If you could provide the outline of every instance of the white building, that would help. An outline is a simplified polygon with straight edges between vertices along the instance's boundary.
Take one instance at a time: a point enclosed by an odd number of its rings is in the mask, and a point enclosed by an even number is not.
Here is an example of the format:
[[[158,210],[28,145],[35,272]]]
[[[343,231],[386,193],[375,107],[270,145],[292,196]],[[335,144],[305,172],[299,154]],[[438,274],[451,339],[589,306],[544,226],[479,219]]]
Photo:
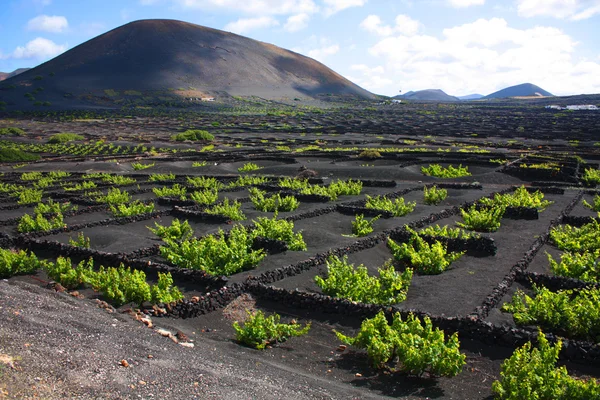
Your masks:
[[[569,105],[565,108],[568,110],[598,110],[599,108],[595,105]]]

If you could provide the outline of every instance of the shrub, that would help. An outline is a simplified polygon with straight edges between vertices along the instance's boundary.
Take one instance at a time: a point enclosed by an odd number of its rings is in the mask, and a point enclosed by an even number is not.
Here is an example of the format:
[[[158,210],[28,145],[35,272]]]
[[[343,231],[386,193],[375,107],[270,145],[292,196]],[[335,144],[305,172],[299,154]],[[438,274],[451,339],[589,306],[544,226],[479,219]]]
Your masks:
[[[34,209],[34,213],[39,214],[60,214],[70,210],[76,210],[79,208],[76,206],[72,206],[70,202],[61,203],[55,202],[51,199],[48,199],[47,203],[38,203]]]
[[[14,127],[3,127],[5,128],[0,128],[0,135],[20,136],[24,136],[25,135],[25,131],[20,128]]]
[[[436,205],[447,198],[447,189],[440,189],[435,186],[428,188],[425,185],[424,190],[424,200],[425,204],[430,205]]]
[[[394,258],[400,261],[406,262],[414,268],[418,273],[430,275],[439,274],[446,270],[451,263],[462,256],[465,252],[454,252],[448,253],[446,245],[438,241],[430,245],[415,232],[408,228],[411,233],[410,241],[407,243],[398,244],[389,238],[387,243],[393,254]]]
[[[406,300],[407,292],[411,282],[413,273],[412,269],[408,268],[402,273],[396,272],[392,263],[388,262],[378,269],[379,277],[369,276],[367,268],[362,264],[355,268],[353,264],[349,264],[346,256],[341,260],[336,256],[330,256],[327,260],[327,279],[317,276],[315,278],[315,282],[321,289],[327,295],[359,302],[372,304],[387,305],[397,304]]]
[[[544,199],[544,194],[538,190],[531,194],[523,185],[514,191],[514,193],[500,194],[495,194],[493,199],[487,198],[482,198],[479,202],[485,206],[505,209],[508,207],[523,207],[536,208],[541,211],[548,207],[552,202]]]
[[[492,391],[496,393],[497,399],[506,400],[538,399],[567,400],[586,400],[600,398],[600,386],[596,380],[592,379],[586,381],[570,377],[566,367],[556,365],[563,342],[559,339],[554,346],[550,345],[544,334],[540,331],[538,335],[538,347],[533,349],[530,341],[515,351],[511,357],[503,362],[501,366],[501,379],[492,383]]]
[[[380,196],[373,197],[366,195],[367,199],[365,205],[366,208],[379,210],[391,212],[394,217],[400,217],[406,215],[414,210],[416,206],[416,202],[411,202],[405,203],[404,198],[397,198],[393,200],[386,197]]]
[[[399,371],[411,375],[422,376],[425,372],[432,376],[455,376],[460,373],[465,362],[466,356],[460,353],[458,335],[455,333],[446,339],[443,331],[438,328],[434,330],[430,318],[425,316],[422,321],[411,313],[404,322],[398,312],[394,314],[392,324],[389,325],[383,312],[379,312],[374,318],[364,320],[356,337],[348,337],[336,331],[337,338],[347,344],[366,350],[373,367],[380,369],[388,368],[394,372]]]
[[[284,178],[280,179],[278,183],[280,187],[287,188],[293,190],[300,190],[308,188],[310,185],[306,179],[300,179],[285,177],[287,178]]]
[[[89,237],[85,237],[83,232],[79,232],[77,236],[77,240],[73,240],[72,238],[69,239],[69,243],[71,246],[83,248],[90,248],[91,246],[90,239]]]
[[[382,156],[380,152],[376,150],[370,149],[366,149],[359,153],[358,156],[360,158],[367,159],[371,160],[381,158]]]
[[[155,166],[155,163],[144,164],[137,162],[135,162],[131,164],[134,170],[138,171],[147,169]]]
[[[599,195],[595,195],[593,200],[593,204],[588,203],[585,199],[582,202],[583,205],[593,210],[594,211],[600,211],[600,197]]]
[[[158,197],[177,197],[181,199],[181,200],[185,200],[187,191],[186,187],[180,185],[176,183],[171,187],[153,188],[153,193]]]
[[[500,226],[502,217],[504,213],[504,209],[500,207],[484,208],[478,209],[477,206],[473,205],[466,211],[463,209],[460,210],[464,222],[456,222],[457,225],[463,228],[476,231],[487,232],[495,232]]]
[[[241,210],[241,203],[236,200],[231,204],[229,203],[229,199],[225,198],[222,203],[218,204],[206,209],[205,212],[209,214],[218,215],[222,215],[227,217],[233,221],[240,221],[245,219],[246,217]]]
[[[438,164],[433,164],[428,167],[421,167],[421,170],[424,175],[437,177],[444,178],[454,178],[467,176],[471,176],[471,174],[468,170],[468,167],[463,167],[460,165],[457,167],[450,165],[446,168],[444,168]]]
[[[600,223],[594,219],[591,222],[580,227],[573,227],[569,225],[562,225],[552,228],[550,232],[550,239],[559,249],[572,252],[593,251],[600,249]]]
[[[226,186],[229,188],[242,187],[262,184],[267,182],[269,178],[262,176],[241,176],[236,180],[231,182]]]
[[[253,221],[256,227],[251,231],[253,236],[258,236],[276,240],[280,240],[286,242],[289,250],[298,251],[302,251],[307,249],[306,245],[303,239],[301,232],[294,233],[294,222],[281,219],[277,219],[277,211],[272,218],[260,217]]]
[[[46,264],[44,268],[48,276],[53,280],[58,282],[65,287],[69,289],[73,289],[79,287],[90,280],[94,273],[93,266],[94,263],[92,258],[82,261],[73,269],[70,258],[58,257],[55,263],[50,262]]]
[[[337,179],[339,180],[334,181],[328,186],[329,196],[334,200],[341,195],[360,195],[363,185],[362,181],[354,181],[352,180],[344,181]]]
[[[0,147],[0,162],[20,162],[35,161],[41,158],[39,155],[25,152],[19,149],[14,148]]]
[[[21,251],[0,248],[0,278],[8,278],[14,275],[21,274],[29,274],[34,272],[44,264],[38,259],[34,253],[28,253],[22,249]]]
[[[210,178],[204,177],[186,177],[188,185],[193,186],[197,188],[211,188],[217,190],[221,189],[224,185],[215,178],[209,177]]]
[[[217,235],[210,235],[197,239],[185,240],[179,243],[167,239],[166,245],[160,247],[161,256],[178,267],[202,270],[212,275],[231,275],[243,270],[254,268],[266,255],[263,250],[252,250],[253,238],[246,228],[240,225],[235,225],[227,235],[220,229]]]
[[[38,171],[34,171],[30,172],[26,172],[22,173],[20,179],[23,181],[36,181],[42,178],[43,178],[43,173]]]
[[[599,263],[600,253],[600,248],[593,251],[586,251],[579,253],[564,252],[561,256],[560,264],[554,260],[550,254],[546,253],[548,258],[551,270],[555,275],[578,279],[585,281],[596,282],[600,281],[600,267]]]
[[[218,193],[217,189],[208,188],[201,191],[195,191],[189,195],[190,199],[196,203],[202,205],[209,205],[215,203],[218,199]]]
[[[190,239],[194,233],[188,221],[186,220],[182,222],[178,219],[174,219],[170,226],[164,226],[159,224],[155,221],[155,228],[147,227],[150,231],[162,239],[166,241],[182,241]]]
[[[110,205],[110,210],[114,217],[126,217],[144,214],[153,212],[155,207],[154,203],[144,204],[140,200],[136,200],[128,205],[124,204]]]
[[[66,143],[72,141],[76,141],[83,140],[86,138],[83,136],[78,134],[72,133],[59,133],[53,135],[48,139],[48,143],[58,144],[62,143]]]
[[[591,168],[586,168],[581,178],[581,179],[586,185],[591,186],[595,186],[599,184],[600,182],[600,170],[595,169]]]
[[[172,277],[170,273],[162,273],[158,272],[158,279],[156,285],[150,285],[151,301],[155,303],[171,303],[176,302],[180,300],[184,297],[180,290],[177,287],[173,286],[173,281]]]
[[[112,175],[106,174],[102,179],[103,182],[108,183],[114,185],[129,185],[134,183],[137,181],[133,178],[120,175]]]
[[[187,130],[187,131],[171,136],[171,140],[178,141],[184,141],[188,140],[193,141],[211,141],[214,139],[214,135],[210,134],[207,130]]]
[[[118,188],[111,188],[106,195],[97,197],[94,199],[98,202],[105,203],[109,205],[116,205],[128,203],[130,202],[131,198],[128,192],[122,191]]]
[[[535,325],[555,331],[563,332],[572,337],[592,340],[596,342],[600,340],[600,289],[596,288],[576,290],[568,290],[553,292],[546,288],[534,285],[535,298],[532,298],[519,289],[513,296],[511,302],[503,304],[502,310],[513,314],[514,322],[520,325]]]
[[[84,181],[82,182],[77,184],[73,186],[63,186],[64,191],[79,191],[96,188],[98,186],[92,181]]]
[[[265,212],[270,212],[283,211],[287,212],[296,210],[300,203],[294,196],[286,196],[282,197],[279,193],[269,197],[265,197],[266,192],[252,187],[249,191],[250,193],[250,199],[257,210]]]
[[[249,162],[238,168],[238,172],[247,172],[256,171],[261,169],[263,168],[254,163],[250,162]]]
[[[462,239],[477,238],[481,236],[477,233],[466,231],[460,228],[450,228],[446,225],[442,227],[436,224],[435,226],[431,225],[424,228],[419,232],[419,235],[424,236],[424,235],[434,237],[442,237],[452,239]]]
[[[281,316],[275,313],[268,317],[265,316],[263,312],[259,310],[254,314],[249,313],[249,317],[241,327],[237,321],[233,322],[233,327],[236,333],[236,340],[241,343],[257,349],[262,349],[275,343],[285,341],[287,338],[307,334],[310,328],[310,323],[303,327],[294,322],[289,324],[279,323]]]
[[[367,235],[373,232],[373,223],[381,217],[379,215],[375,217],[370,220],[365,219],[364,215],[360,214],[356,215],[355,219],[352,223],[352,233],[358,237],[362,237]]]
[[[192,162],[192,167],[203,167],[208,165],[207,161],[201,161],[197,162]]]
[[[169,174],[151,174],[147,181],[151,182],[168,181],[173,180],[176,178],[175,174],[171,173]]]
[[[35,213],[33,217],[28,214],[23,215],[19,220],[17,230],[18,228],[18,232],[23,233],[41,231],[49,231],[55,229],[62,228],[66,226],[63,219],[63,215],[59,213],[53,215],[49,220],[40,213]]]

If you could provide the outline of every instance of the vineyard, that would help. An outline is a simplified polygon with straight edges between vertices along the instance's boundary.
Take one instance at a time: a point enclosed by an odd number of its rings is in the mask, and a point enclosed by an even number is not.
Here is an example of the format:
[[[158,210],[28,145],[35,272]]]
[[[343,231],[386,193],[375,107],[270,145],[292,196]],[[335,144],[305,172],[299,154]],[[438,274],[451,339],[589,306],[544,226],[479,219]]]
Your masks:
[[[599,169],[600,151],[586,128],[595,122],[585,119],[577,147],[572,146],[573,135],[548,140],[555,118],[549,113],[538,135],[527,135],[508,128],[507,110],[497,111],[499,124],[511,134],[494,136],[494,128],[484,123],[495,110],[431,110],[427,114],[399,111],[398,119],[406,123],[406,134],[394,133],[388,112],[358,110],[344,118],[345,110],[250,114],[249,110],[170,116],[69,115],[26,115],[0,121],[3,131],[0,182],[0,287],[34,287],[75,304],[104,304],[101,312],[135,315],[136,326],[151,329],[169,345],[202,359],[208,345],[233,358],[247,357],[281,371],[294,371],[312,381],[340,384],[350,397],[498,399],[600,399],[600,215]],[[440,126],[444,115],[455,112],[467,131],[454,132],[456,120]],[[567,128],[577,125],[567,116],[557,122]],[[418,131],[419,122],[429,121],[429,131]]]

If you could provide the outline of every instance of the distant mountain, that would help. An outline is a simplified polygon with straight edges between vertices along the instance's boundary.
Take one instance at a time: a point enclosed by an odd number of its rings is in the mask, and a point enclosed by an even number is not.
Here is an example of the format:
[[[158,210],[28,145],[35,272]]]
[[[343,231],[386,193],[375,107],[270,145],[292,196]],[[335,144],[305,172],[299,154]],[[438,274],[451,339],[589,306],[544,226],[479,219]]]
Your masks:
[[[4,82],[17,86],[14,90],[0,92],[0,100],[10,100],[16,107],[31,106],[23,94],[39,84],[43,85],[44,91],[35,96],[38,101],[49,101],[55,107],[88,106],[88,98],[99,99],[109,106],[128,96],[139,103],[148,95],[156,99],[167,96],[186,99],[228,95],[257,96],[266,99],[291,99],[297,97],[340,96],[362,99],[376,99],[375,95],[353,83],[316,60],[276,46],[224,31],[180,21],[159,19],[134,21],[103,34],[75,47],[51,60]]]
[[[463,96],[459,96],[457,97],[461,100],[476,100],[480,99],[484,97],[484,95],[478,94],[471,94]]]
[[[17,69],[12,72],[8,73],[0,72],[0,81],[7,79],[22,73],[30,69],[31,68],[21,68]]]
[[[508,87],[483,97],[483,99],[494,99],[516,97],[551,97],[554,95],[535,85],[530,83],[525,83],[519,85]]]
[[[446,94],[445,92],[439,89],[426,89],[428,90],[412,91],[408,92],[403,95],[394,96],[395,99],[401,99],[423,101],[453,102],[459,101],[459,98]]]

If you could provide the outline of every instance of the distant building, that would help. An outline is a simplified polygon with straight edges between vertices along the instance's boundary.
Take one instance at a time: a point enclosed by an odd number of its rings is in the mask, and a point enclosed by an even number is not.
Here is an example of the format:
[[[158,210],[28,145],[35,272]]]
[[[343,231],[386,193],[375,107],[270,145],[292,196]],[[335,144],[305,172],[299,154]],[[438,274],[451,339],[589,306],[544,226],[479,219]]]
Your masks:
[[[561,106],[557,105],[548,105],[544,107],[547,109],[551,109],[562,110],[563,108]]]
[[[392,103],[402,103],[402,100],[396,99],[392,99]]]
[[[599,108],[595,105],[569,105],[565,108],[568,110],[598,110]]]

